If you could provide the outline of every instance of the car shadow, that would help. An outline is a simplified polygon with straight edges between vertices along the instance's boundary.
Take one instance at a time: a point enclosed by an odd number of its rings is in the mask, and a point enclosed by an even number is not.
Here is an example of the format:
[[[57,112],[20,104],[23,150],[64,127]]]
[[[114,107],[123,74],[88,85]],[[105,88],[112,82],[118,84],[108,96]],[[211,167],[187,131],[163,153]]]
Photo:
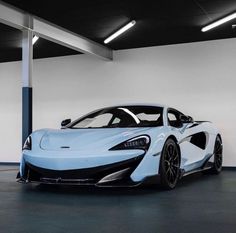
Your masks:
[[[159,190],[159,191],[163,191],[162,187],[154,186],[156,187],[152,186],[126,187],[100,187],[92,186],[60,185],[54,185],[40,184],[38,185],[32,184],[28,185],[25,185],[25,187],[23,187],[24,191],[31,192],[42,192],[58,194],[75,195],[80,195],[80,196],[84,195],[88,196],[89,195],[93,196],[93,195],[97,196],[97,195],[101,196],[102,195],[106,196],[108,195],[112,196],[123,195],[128,196],[128,195],[132,196],[137,195],[144,195],[152,193],[154,193]]]
[[[94,196],[100,195],[104,196],[111,195],[117,196],[118,195],[132,196],[137,195],[146,195],[155,193],[172,192],[177,192],[183,188],[194,186],[198,183],[207,182],[215,176],[209,175],[204,175],[201,173],[197,173],[182,178],[179,181],[175,189],[173,190],[167,190],[162,188],[160,184],[152,185],[142,185],[134,187],[99,187],[93,186],[59,185],[37,184],[27,184],[22,186],[22,192],[27,192],[27,193],[31,192],[36,193],[52,193],[60,195],[78,195],[82,196],[84,195],[88,196],[89,195]]]

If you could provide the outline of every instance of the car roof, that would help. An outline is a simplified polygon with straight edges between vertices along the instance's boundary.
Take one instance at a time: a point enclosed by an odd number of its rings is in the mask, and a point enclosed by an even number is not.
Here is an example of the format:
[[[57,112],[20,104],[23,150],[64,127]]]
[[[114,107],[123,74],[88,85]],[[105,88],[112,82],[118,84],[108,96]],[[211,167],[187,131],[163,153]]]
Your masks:
[[[153,103],[124,103],[122,104],[116,105],[104,107],[105,108],[119,107],[122,106],[145,106],[149,107],[147,106],[152,107],[163,107],[163,108],[167,107],[166,105]]]

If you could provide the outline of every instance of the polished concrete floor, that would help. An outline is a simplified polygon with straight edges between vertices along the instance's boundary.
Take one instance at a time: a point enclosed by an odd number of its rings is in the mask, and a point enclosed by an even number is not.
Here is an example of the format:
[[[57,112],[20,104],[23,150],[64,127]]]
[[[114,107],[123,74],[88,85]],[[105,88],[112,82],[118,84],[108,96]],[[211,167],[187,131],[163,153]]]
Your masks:
[[[236,171],[223,171],[221,175],[196,175],[182,179],[176,189],[171,191],[164,191],[160,189],[148,187],[144,188],[122,188],[105,189],[89,187],[85,188],[77,187],[63,187],[35,185],[23,185],[15,182],[16,171],[16,167],[0,166],[0,233],[7,233],[98,233],[195,233],[236,233]]]

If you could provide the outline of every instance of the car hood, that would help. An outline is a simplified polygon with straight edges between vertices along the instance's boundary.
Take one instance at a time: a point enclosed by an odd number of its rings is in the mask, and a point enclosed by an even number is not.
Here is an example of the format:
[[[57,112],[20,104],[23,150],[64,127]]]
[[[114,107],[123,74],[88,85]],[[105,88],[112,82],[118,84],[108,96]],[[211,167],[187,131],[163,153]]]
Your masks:
[[[148,132],[154,128],[146,127],[144,128],[109,128],[103,129],[105,128],[93,129],[67,129],[57,130],[47,129],[43,135],[40,141],[40,145],[41,149],[46,150],[65,150],[65,149],[69,150],[84,151],[84,150],[89,151],[94,151],[96,148],[96,151],[106,151],[116,145],[131,138],[144,134],[148,134]]]

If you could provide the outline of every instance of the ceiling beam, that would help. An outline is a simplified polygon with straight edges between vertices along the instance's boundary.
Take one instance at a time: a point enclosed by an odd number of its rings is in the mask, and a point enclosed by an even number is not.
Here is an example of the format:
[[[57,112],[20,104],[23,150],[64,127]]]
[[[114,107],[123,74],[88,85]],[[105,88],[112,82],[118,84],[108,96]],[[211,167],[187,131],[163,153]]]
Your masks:
[[[56,43],[72,49],[83,53],[97,56],[106,60],[113,60],[113,51],[110,49],[100,44],[95,42],[75,33],[69,31],[63,28],[46,21],[42,19],[29,14],[7,4],[0,1],[0,22],[7,25],[18,29],[23,30],[27,29],[33,31],[33,33],[41,37]],[[31,20],[28,20],[30,16]]]
[[[106,59],[112,60],[112,50],[111,50],[104,46],[94,42],[84,37],[80,36],[79,35],[66,30],[56,25],[54,25],[46,21],[36,17],[33,17],[33,26],[34,26],[33,30],[36,35],[43,38],[59,44],[70,48],[79,52],[92,54]]]

